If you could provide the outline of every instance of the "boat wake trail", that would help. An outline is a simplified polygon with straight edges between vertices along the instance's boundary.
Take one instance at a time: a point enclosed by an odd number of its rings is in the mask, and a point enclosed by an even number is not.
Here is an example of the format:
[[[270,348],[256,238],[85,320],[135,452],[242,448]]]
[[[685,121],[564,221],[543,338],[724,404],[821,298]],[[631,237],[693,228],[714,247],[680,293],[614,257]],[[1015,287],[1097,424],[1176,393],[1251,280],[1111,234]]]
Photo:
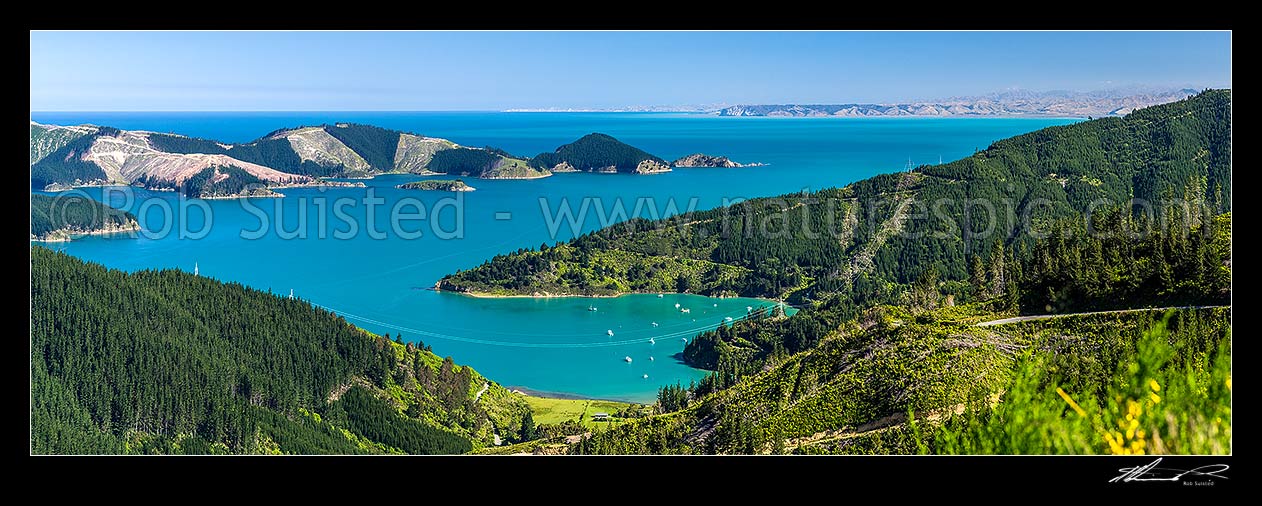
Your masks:
[[[656,338],[678,337],[695,335],[701,332],[711,330],[717,327],[720,323],[697,326],[686,330],[677,331],[641,338],[599,342],[549,343],[491,340],[452,335],[429,331],[390,323],[338,310],[311,302],[312,306],[322,309],[351,320],[373,324],[394,330],[406,332],[432,338],[492,346],[528,348],[593,348],[629,345],[654,342]],[[750,318],[752,314],[747,314],[725,322],[729,324]]]

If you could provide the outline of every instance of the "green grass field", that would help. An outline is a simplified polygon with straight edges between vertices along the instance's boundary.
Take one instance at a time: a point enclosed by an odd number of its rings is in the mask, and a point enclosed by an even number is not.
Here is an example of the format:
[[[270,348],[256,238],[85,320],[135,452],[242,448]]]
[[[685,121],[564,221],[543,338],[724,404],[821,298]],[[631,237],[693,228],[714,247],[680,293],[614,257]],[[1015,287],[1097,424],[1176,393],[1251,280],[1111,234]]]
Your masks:
[[[570,420],[580,420],[584,427],[594,433],[598,433],[625,423],[627,419],[618,418],[613,415],[637,404],[623,402],[585,399],[561,399],[530,396],[518,396],[530,406],[535,424],[555,424]],[[545,454],[564,454],[568,448],[564,437],[559,436],[551,438],[495,447],[490,446],[476,450],[476,454],[505,455],[541,452]],[[595,413],[608,413],[611,417],[609,422],[594,422],[591,417]],[[643,408],[647,411],[648,407],[637,405]]]
[[[615,413],[633,405],[629,403],[610,401],[582,399],[561,399],[524,396],[532,410],[535,423],[540,424],[554,424],[569,420],[581,419],[581,423],[586,427],[597,425],[603,428],[608,425],[617,425],[621,421],[613,417]],[[592,422],[591,417],[593,413],[609,413],[613,422]]]

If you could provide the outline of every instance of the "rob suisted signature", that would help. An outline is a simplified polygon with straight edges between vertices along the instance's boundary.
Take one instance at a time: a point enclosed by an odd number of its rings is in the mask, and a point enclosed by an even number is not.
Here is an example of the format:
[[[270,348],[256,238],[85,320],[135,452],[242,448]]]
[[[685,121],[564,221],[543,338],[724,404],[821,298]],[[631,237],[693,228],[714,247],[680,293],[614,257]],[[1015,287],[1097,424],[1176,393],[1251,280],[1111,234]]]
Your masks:
[[[1227,479],[1227,477],[1220,474],[1230,468],[1225,464],[1210,464],[1187,470],[1157,467],[1163,459],[1159,458],[1146,465],[1119,469],[1123,474],[1111,479],[1109,483],[1124,482],[1173,482],[1182,481],[1186,476],[1188,479],[1207,478],[1213,479],[1218,478]]]

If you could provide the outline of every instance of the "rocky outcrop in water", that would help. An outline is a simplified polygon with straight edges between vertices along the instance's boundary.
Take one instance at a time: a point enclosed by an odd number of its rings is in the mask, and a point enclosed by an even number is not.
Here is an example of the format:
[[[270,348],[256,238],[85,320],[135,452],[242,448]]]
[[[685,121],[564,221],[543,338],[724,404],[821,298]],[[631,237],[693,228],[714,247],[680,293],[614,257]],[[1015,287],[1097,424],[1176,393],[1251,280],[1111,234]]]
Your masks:
[[[675,160],[672,165],[676,167],[687,168],[735,168],[755,166],[760,166],[765,164],[758,163],[744,164],[735,162],[724,156],[712,156],[699,153],[695,153]]]
[[[663,163],[653,160],[646,159],[639,162],[632,173],[635,174],[653,174],[669,172],[671,171],[671,167]]]
[[[460,179],[454,180],[428,180],[411,182],[396,186],[396,188],[403,189],[439,191],[468,192],[477,190],[476,188],[469,186]]]

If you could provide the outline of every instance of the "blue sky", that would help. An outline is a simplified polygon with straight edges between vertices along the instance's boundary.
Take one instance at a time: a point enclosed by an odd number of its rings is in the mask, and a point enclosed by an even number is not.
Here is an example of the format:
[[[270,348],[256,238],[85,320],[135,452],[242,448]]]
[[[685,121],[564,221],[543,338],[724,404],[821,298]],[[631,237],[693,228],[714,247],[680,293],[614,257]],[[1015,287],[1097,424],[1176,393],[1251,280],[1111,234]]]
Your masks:
[[[601,108],[635,105],[886,102],[980,94],[1009,89],[1086,91],[1136,85],[1158,86],[1229,87],[1231,83],[1231,34],[1225,32],[445,32],[31,32],[31,109],[36,111],[463,110],[558,107]]]

